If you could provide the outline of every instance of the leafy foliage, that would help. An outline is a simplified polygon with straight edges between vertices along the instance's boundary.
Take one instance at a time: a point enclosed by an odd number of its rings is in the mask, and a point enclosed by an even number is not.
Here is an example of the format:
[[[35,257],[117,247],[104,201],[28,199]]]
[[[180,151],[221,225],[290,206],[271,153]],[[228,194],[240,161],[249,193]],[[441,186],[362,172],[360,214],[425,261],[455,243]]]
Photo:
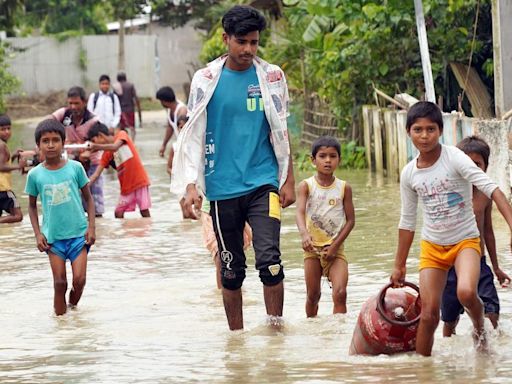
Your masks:
[[[342,162],[341,166],[344,168],[353,169],[363,169],[367,167],[365,151],[365,147],[356,145],[358,144],[354,141],[349,141],[349,142],[341,144],[341,156]]]
[[[160,0],[151,0],[152,14],[158,15],[161,23],[175,27],[182,26],[193,19],[197,22],[196,27],[210,32],[219,18],[217,12],[219,8],[215,7],[227,1],[213,0],[182,0],[178,1]],[[233,1],[228,3],[234,3]]]
[[[350,141],[341,143],[341,159],[339,167],[345,169],[362,169],[366,168],[365,148],[357,145],[356,141]],[[310,148],[300,147],[294,154],[294,162],[300,171],[314,171],[314,166],[312,165]]]
[[[19,80],[7,71],[7,65],[5,62],[5,57],[7,53],[5,44],[0,41],[0,114],[5,113],[5,105],[4,100],[5,96],[16,90],[19,86]]]
[[[109,0],[108,4],[111,10],[110,12],[115,20],[129,20],[133,18],[142,13],[148,2],[145,0]]]
[[[14,36],[15,32],[14,30],[16,26],[18,21],[18,17],[21,13],[23,9],[23,0],[0,0],[0,30],[5,30],[8,36]]]
[[[84,34],[97,34],[106,32],[106,23],[108,21],[108,13],[105,12],[105,8],[103,0],[25,0],[25,22],[29,25],[38,28],[45,34],[56,34],[69,31],[80,31]]]
[[[420,98],[423,94],[423,78],[418,45],[413,1],[406,2],[399,0],[296,0],[293,6],[285,8],[286,23],[274,47],[265,47],[264,51],[270,60],[279,64],[284,68],[293,85],[300,89],[304,87],[311,92],[316,92],[330,105],[332,110],[340,118],[342,130],[349,127],[354,109],[358,110],[360,105],[373,101],[373,83],[390,95],[397,91],[410,93]],[[448,66],[450,61],[468,62],[473,35],[472,30],[478,0],[423,0],[436,93],[444,97],[448,109],[457,108],[457,88],[450,81]],[[481,0],[481,18],[477,32],[473,63],[490,86],[489,70],[492,66],[492,39],[490,27],[490,0]],[[300,66],[302,56],[304,68]]]
[[[226,48],[222,40],[223,29],[219,25],[214,31],[214,32],[210,38],[206,40],[202,47],[199,58],[202,63],[207,63],[211,61],[220,56],[226,52]]]

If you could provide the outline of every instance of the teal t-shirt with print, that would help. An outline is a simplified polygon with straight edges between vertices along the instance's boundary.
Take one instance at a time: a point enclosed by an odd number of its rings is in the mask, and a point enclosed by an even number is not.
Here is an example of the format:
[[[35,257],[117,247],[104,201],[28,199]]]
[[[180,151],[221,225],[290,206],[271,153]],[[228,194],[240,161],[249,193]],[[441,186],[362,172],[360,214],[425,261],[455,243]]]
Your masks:
[[[89,181],[83,167],[79,162],[72,160],[68,160],[66,164],[61,168],[56,170],[51,170],[47,169],[41,164],[34,168],[28,173],[25,191],[28,195],[40,198],[42,207],[42,233],[46,238],[48,243],[51,244],[57,240],[69,239],[83,236],[87,230],[88,224],[81,201],[81,188],[85,186]]]
[[[217,86],[207,107],[207,124],[205,140],[205,172],[206,196],[210,201],[230,199],[244,195],[251,192],[264,185],[273,185],[278,188],[278,164],[270,140],[270,127],[265,115],[263,102],[255,67],[251,67],[244,71],[235,71],[224,67]]]

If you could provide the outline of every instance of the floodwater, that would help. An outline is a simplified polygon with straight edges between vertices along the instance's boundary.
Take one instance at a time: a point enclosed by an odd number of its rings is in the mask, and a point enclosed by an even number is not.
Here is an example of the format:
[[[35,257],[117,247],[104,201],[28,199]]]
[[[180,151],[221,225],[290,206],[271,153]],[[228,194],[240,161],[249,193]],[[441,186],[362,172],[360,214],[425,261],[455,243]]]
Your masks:
[[[97,242],[89,254],[87,283],[83,297],[77,308],[60,317],[54,316],[52,305],[52,277],[47,257],[37,251],[27,213],[21,224],[0,226],[0,383],[314,383],[510,383],[512,375],[512,290],[505,288],[498,288],[502,306],[501,333],[491,331],[491,355],[479,355],[473,350],[468,317],[463,315],[456,337],[443,339],[438,328],[432,358],[424,358],[411,354],[372,357],[348,356],[348,349],[361,304],[387,282],[393,263],[399,212],[399,189],[396,183],[361,171],[353,172],[341,171],[337,174],[353,185],[357,225],[347,240],[346,251],[349,258],[348,314],[333,316],[328,283],[323,281],[319,317],[306,320],[304,310],[305,290],[299,237],[294,222],[294,207],[285,209],[282,230],[282,246],[286,277],[285,290],[284,326],[279,332],[267,326],[260,282],[253,266],[253,254],[248,255],[248,274],[243,288],[245,331],[228,332],[220,293],[215,286],[214,267],[202,244],[198,222],[182,221],[178,203],[169,195],[165,161],[157,155],[163,132],[164,114],[160,123],[146,124],[137,137],[137,145],[152,180],[152,219],[141,219],[135,212],[123,220],[114,220],[113,211],[118,191],[116,175],[108,172],[106,186],[106,216],[97,221]],[[502,268],[511,274],[512,268],[508,229],[497,217],[495,225]],[[417,238],[408,263],[410,281],[417,282]],[[32,145],[33,124],[22,128],[17,140],[27,147]],[[15,188],[26,214],[27,199],[22,193],[24,178],[15,174]]]

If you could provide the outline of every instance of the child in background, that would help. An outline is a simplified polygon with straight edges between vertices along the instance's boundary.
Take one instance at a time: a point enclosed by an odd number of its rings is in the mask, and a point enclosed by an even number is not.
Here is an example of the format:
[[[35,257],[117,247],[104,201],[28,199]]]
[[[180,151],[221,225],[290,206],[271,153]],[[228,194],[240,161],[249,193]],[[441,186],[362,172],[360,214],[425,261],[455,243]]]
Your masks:
[[[11,136],[11,119],[6,115],[0,115],[0,223],[13,223],[22,221],[23,215],[20,206],[12,189],[11,176],[11,172],[15,170],[23,170],[25,163],[22,159],[17,166],[11,165],[12,160],[18,156],[21,150],[16,151],[11,158],[11,156],[7,143]],[[2,217],[3,210],[9,214]]]
[[[167,172],[171,177],[172,171],[172,163],[177,142],[174,142],[171,147],[169,154],[167,165]],[[179,117],[178,115],[177,122],[178,134],[188,120],[188,117],[184,115],[180,115]]]
[[[304,268],[307,296],[305,308],[307,317],[313,317],[317,315],[319,302],[321,294],[321,276],[326,276],[332,285],[333,313],[346,313],[346,290],[348,279],[348,269],[343,243],[355,225],[355,216],[352,198],[352,189],[348,183],[337,178],[334,173],[340,161],[340,144],[334,137],[322,136],[315,141],[312,146],[312,161],[316,169],[316,174],[300,183],[298,189],[297,210],[296,219],[298,228],[302,238],[302,246],[305,252],[304,259]]]
[[[109,166],[112,160],[114,160],[120,185],[121,193],[118,204],[115,209],[115,218],[123,218],[126,211],[134,211],[137,205],[138,205],[142,217],[150,217],[150,212],[151,202],[149,190],[150,182],[139,155],[134,145],[127,132],[118,128],[114,136],[109,133],[109,129],[104,124],[98,123],[89,129],[88,138],[91,142],[90,146],[92,151],[104,151],[98,167],[95,172],[91,177],[91,184],[101,175],[103,170]]]
[[[457,298],[466,309],[473,323],[475,347],[479,350],[486,350],[486,340],[484,329],[483,305],[479,297],[477,288],[480,274],[481,254],[480,235],[472,208],[472,185],[494,201],[512,230],[512,210],[506,198],[495,183],[465,154],[458,148],[441,144],[439,140],[443,130],[443,118],[438,106],[430,102],[418,102],[410,108],[407,115],[406,128],[408,135],[420,153],[402,169],[400,181],[402,207],[395,264],[390,280],[394,287],[402,287],[406,274],[406,261],[414,238],[418,200],[422,199],[423,220],[422,237],[420,249],[419,282],[422,305],[421,314],[416,341],[416,353],[426,356],[431,356],[434,339],[434,334],[439,322],[440,305],[449,270],[453,265],[458,276],[457,287]]]
[[[62,159],[63,146],[65,139],[65,129],[61,123],[53,119],[41,121],[37,127],[35,133],[35,140],[39,148],[41,155],[45,160],[28,173],[25,191],[29,196],[29,215],[36,239],[38,250],[48,254],[54,281],[54,308],[56,315],[62,315],[67,311],[66,296],[67,287],[66,268],[66,259],[71,261],[73,276],[73,284],[69,297],[69,304],[72,308],[77,305],[82,295],[86,279],[87,255],[89,248],[95,241],[95,218],[94,203],[89,187],[89,183],[84,168],[78,161]],[[38,196],[40,196],[43,213],[43,225],[41,230],[39,223],[37,203]],[[87,204],[87,220],[82,205],[80,190]]]
[[[118,96],[111,90],[110,77],[104,74],[99,77],[99,90],[90,95],[87,104],[87,109],[96,116],[98,116],[101,123],[105,124],[113,133],[115,128],[117,128],[119,124],[121,116],[121,108]]]
[[[178,129],[177,124],[179,116],[187,116],[187,107],[184,103],[177,99],[173,89],[168,86],[166,86],[159,88],[156,94],[156,99],[158,99],[163,107],[167,109],[167,118],[168,122],[165,135],[159,153],[162,158],[164,155],[167,144],[173,135],[174,135],[177,140],[178,134]]]
[[[478,229],[480,233],[481,256],[480,265],[480,275],[478,285],[478,295],[483,300],[485,316],[489,318],[494,328],[498,328],[499,312],[500,308],[498,295],[493,280],[494,276],[486,262],[485,249],[487,248],[494,272],[500,284],[510,283],[510,277],[500,269],[496,252],[496,245],[492,223],[492,201],[483,193],[473,186],[472,203]],[[444,323],[443,330],[443,336],[450,337],[455,331],[460,315],[463,311],[463,307],[457,297],[457,277],[454,266],[448,272],[447,283],[443,293],[441,309],[442,319]],[[484,140],[475,136],[467,137],[457,144],[458,148],[468,155],[479,168],[486,172],[491,149]]]

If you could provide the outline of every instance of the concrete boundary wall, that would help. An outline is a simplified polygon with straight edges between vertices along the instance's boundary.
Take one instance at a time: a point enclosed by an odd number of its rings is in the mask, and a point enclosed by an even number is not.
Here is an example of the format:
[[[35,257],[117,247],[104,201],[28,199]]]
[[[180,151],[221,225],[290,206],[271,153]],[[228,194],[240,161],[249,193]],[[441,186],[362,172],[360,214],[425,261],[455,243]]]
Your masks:
[[[500,188],[510,200],[512,183],[511,176],[511,158],[509,148],[509,136],[512,126],[512,120],[505,121],[499,120],[477,120],[474,125],[475,128],[474,133],[485,139],[491,149],[491,155],[489,161],[489,167],[487,172],[492,179],[497,182]]]
[[[71,38],[61,42],[49,37],[10,38],[6,39],[15,51],[7,60],[10,72],[21,80],[21,90],[30,95],[65,90],[74,85],[84,86],[89,93],[97,89],[98,79],[101,74],[108,74],[114,82],[117,74],[118,50],[118,35],[96,35]],[[125,35],[126,72],[129,80],[135,84],[139,95],[145,97],[154,97],[159,81],[157,71],[157,38],[153,35]]]

